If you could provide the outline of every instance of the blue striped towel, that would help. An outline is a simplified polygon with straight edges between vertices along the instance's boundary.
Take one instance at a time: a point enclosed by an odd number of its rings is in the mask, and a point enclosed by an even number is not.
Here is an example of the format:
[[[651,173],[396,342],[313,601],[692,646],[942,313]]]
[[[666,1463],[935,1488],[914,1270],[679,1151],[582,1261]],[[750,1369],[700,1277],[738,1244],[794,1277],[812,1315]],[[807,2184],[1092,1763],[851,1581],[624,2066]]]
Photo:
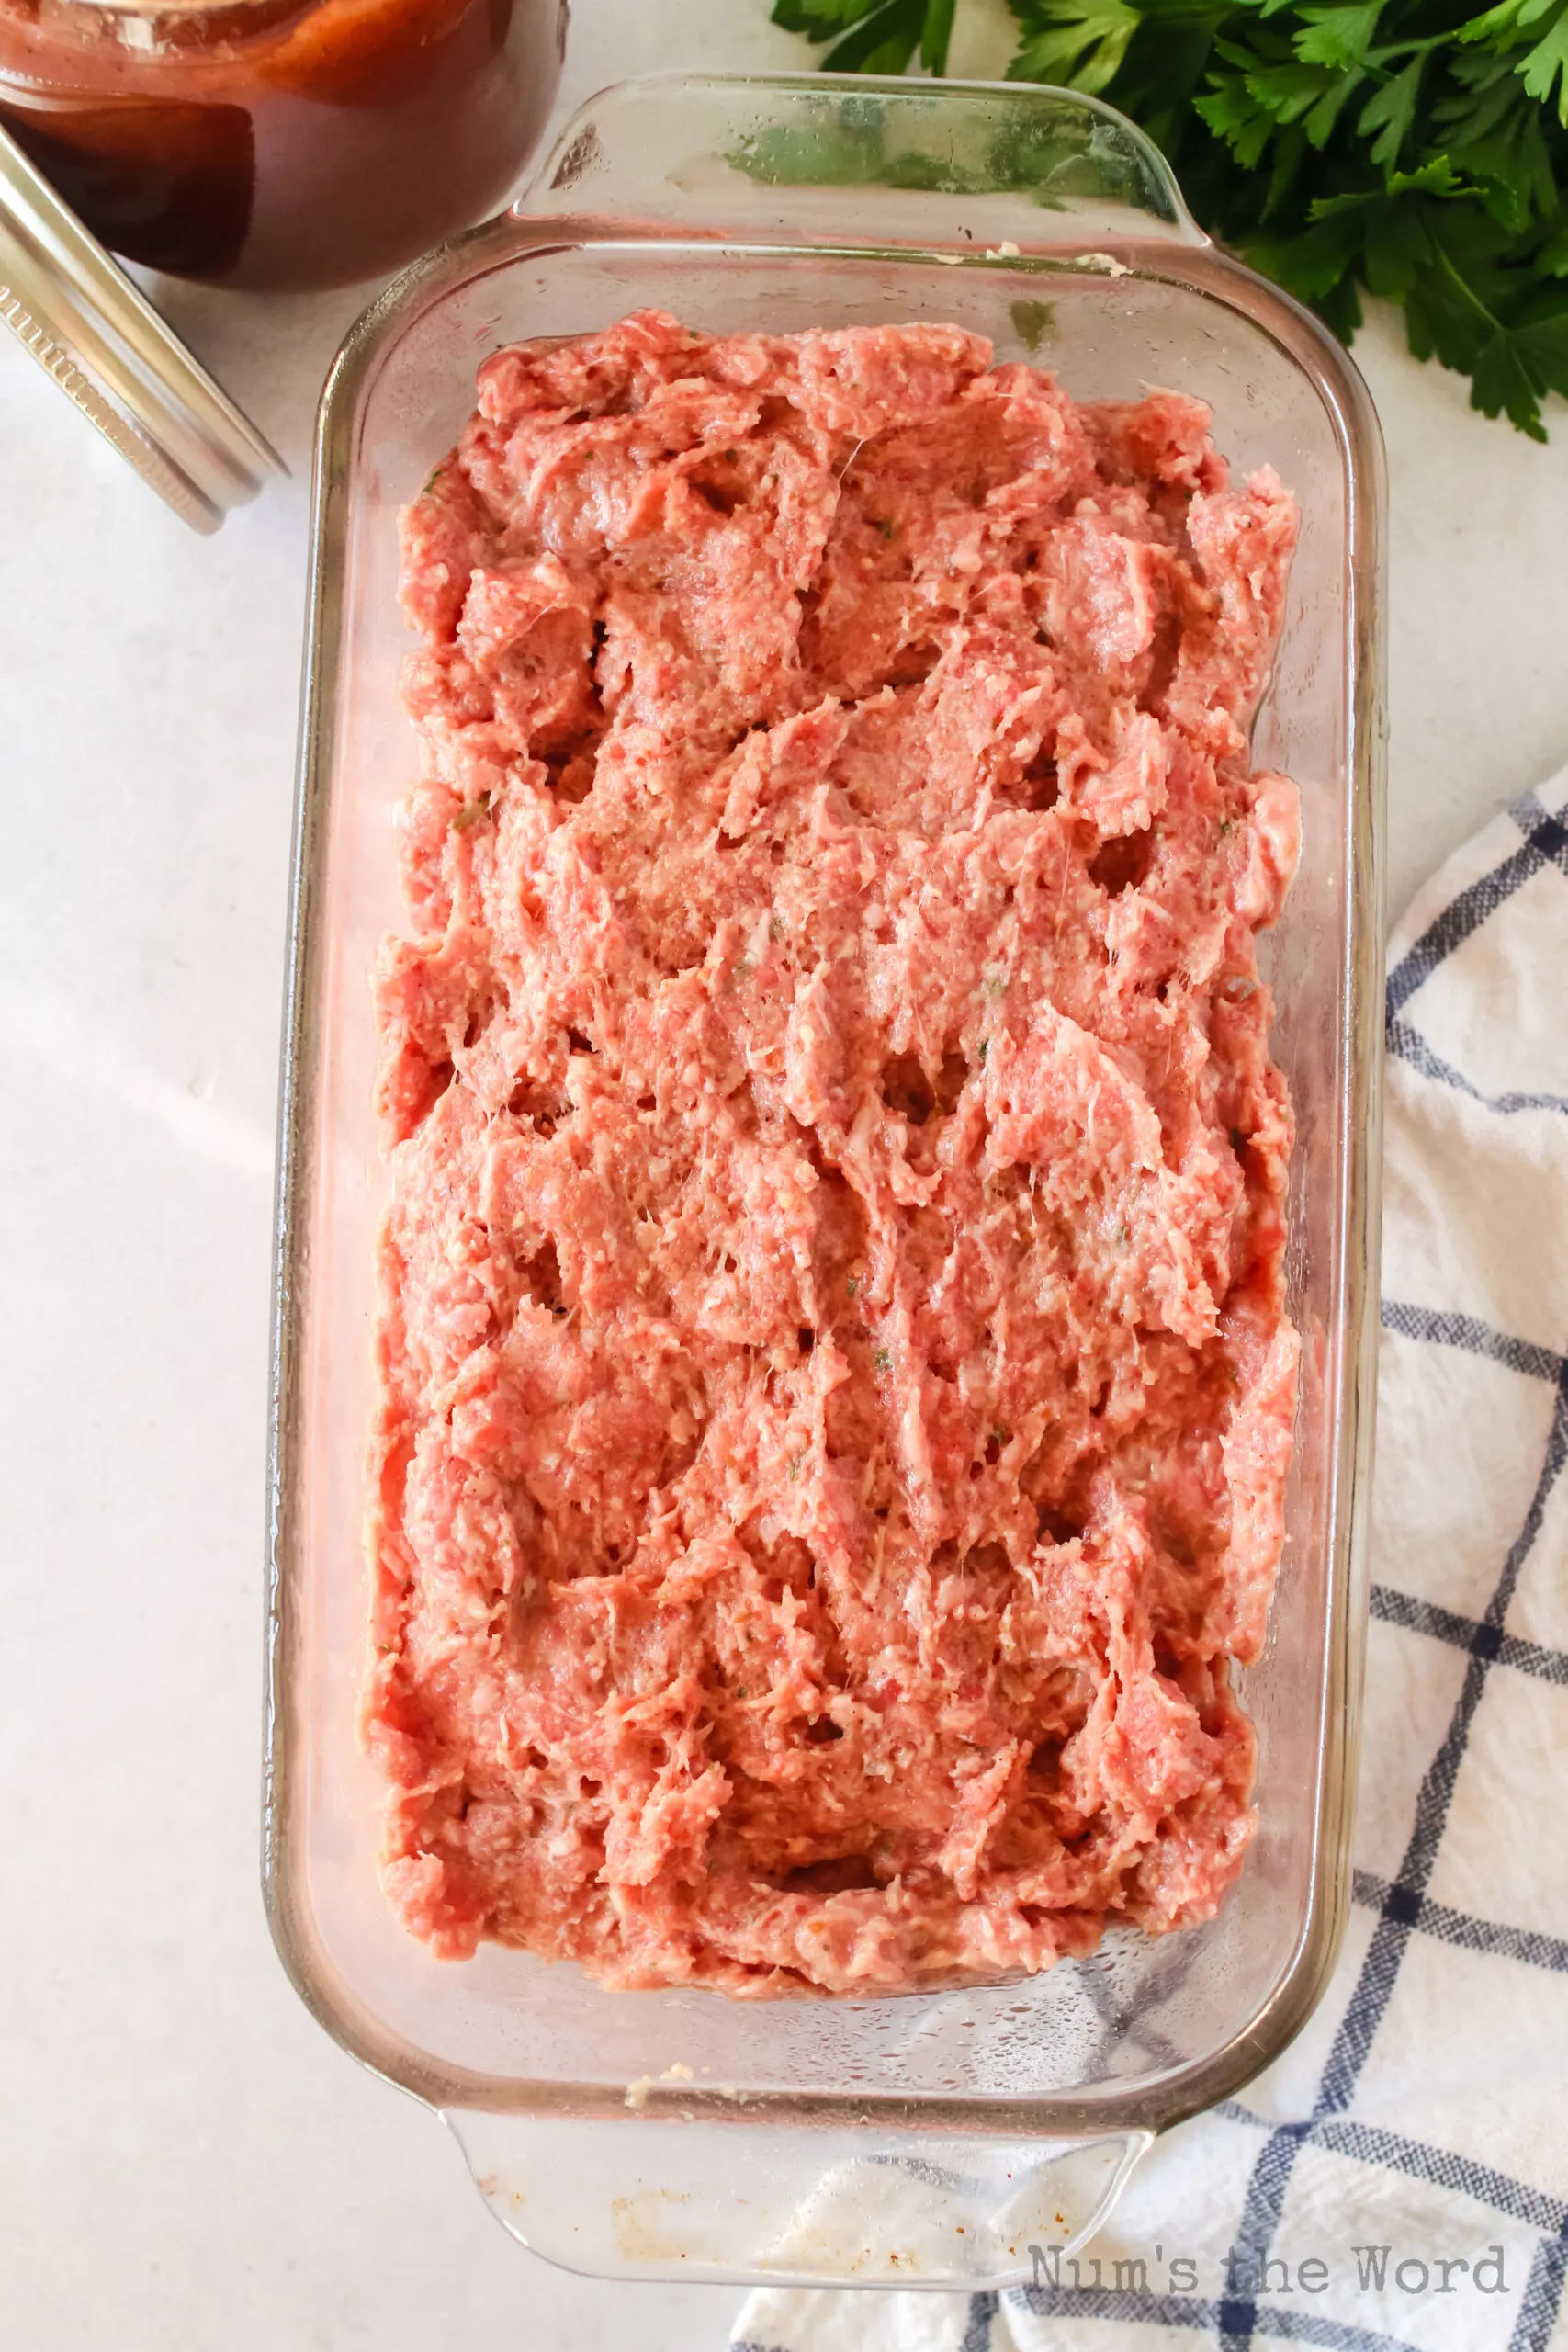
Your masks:
[[[1111,2225],[1082,2256],[1077,2284],[966,2296],[761,2290],[744,2307],[732,2352],[1229,2352],[1281,2342],[1369,2352],[1568,2352],[1568,771],[1489,824],[1419,898],[1391,943],[1382,1332],[1367,1712],[1351,1923],[1331,1989],[1296,2043],[1240,2098],[1165,2136],[1139,2167]]]

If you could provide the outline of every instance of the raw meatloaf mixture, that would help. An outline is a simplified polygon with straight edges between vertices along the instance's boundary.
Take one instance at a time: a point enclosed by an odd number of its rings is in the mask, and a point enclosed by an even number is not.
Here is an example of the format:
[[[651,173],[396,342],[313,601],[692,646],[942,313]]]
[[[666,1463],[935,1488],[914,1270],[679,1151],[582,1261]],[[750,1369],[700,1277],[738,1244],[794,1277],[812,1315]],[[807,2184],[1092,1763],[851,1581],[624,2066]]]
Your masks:
[[[368,1745],[389,1785],[383,1880],[410,1929],[453,1958],[488,1939],[574,1960],[608,1984],[860,1995],[1044,1966],[1124,1919],[1156,1933],[1211,1917],[1243,1863],[1255,1749],[1231,1668],[1258,1656],[1280,1547],[1298,1344],[1282,1313],[1283,1190],[1291,1123],[1254,955],[1297,854],[1293,786],[1247,769],[1247,730],[1280,625],[1295,510],[1271,472],[1230,488],[1201,404],[1170,392],[1091,408],[950,325],[709,337],[648,312],[592,336],[498,352],[480,369],[478,414],[404,520],[404,603],[420,639],[406,690],[423,755],[401,829],[412,936],[389,943],[378,976],[391,1194],[380,1248]]]

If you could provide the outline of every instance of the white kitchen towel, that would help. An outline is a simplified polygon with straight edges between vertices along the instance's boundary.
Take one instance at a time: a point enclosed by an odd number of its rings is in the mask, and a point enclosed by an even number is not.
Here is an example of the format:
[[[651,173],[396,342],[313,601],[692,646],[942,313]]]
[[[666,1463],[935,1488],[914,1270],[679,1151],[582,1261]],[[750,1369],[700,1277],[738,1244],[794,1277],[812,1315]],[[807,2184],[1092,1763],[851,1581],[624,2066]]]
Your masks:
[[[1382,1323],[1367,1704],[1351,1924],[1330,1992],[1296,2043],[1243,2095],[1160,2140],[1071,2283],[968,2296],[761,2290],[743,2309],[732,2352],[1233,2352],[1283,2342],[1361,2352],[1568,2352],[1568,771],[1491,823],[1420,896],[1390,944]]]

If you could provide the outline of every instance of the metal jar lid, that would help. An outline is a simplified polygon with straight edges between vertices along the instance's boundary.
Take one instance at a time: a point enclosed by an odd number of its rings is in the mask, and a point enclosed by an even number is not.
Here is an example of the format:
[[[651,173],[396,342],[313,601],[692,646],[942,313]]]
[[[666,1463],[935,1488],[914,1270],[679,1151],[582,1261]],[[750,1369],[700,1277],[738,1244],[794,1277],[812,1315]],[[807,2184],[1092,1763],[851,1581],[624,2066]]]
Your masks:
[[[252,499],[270,478],[287,471],[275,451],[216,383],[8,134],[0,126],[0,319],[6,322],[77,406],[181,518],[200,532],[215,531],[229,510]]]

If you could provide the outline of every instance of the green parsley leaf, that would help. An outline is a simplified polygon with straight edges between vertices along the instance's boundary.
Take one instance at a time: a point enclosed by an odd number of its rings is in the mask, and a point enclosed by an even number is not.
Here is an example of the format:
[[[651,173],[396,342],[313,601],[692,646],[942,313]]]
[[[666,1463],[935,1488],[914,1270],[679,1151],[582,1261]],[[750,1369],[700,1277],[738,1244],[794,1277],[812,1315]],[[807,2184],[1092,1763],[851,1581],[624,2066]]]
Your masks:
[[[1559,120],[1568,127],[1568,6],[1563,7],[1540,40],[1530,50],[1518,69],[1527,93],[1545,104],[1551,101],[1554,84],[1559,84],[1556,104]]]
[[[1010,79],[1043,81],[1075,87],[1091,95],[1102,92],[1120,69],[1131,41],[1142,21],[1139,12],[1122,0],[1009,0],[1024,30],[1021,48],[1007,70]]]
[[[804,34],[816,43],[827,40],[866,16],[877,4],[877,0],[776,0],[772,20],[789,31]]]
[[[1503,413],[1529,436],[1543,442],[1547,436],[1539,416],[1539,402],[1549,390],[1568,395],[1568,311],[1513,329],[1500,327],[1483,346],[1473,364],[1474,404],[1489,415]]]
[[[1380,133],[1370,149],[1371,161],[1382,166],[1394,166],[1413,132],[1426,57],[1419,52],[1403,70],[1375,91],[1362,110],[1357,128],[1361,134],[1375,130]]]
[[[920,62],[932,74],[940,75],[945,73],[948,55],[956,11],[956,0],[927,0],[920,43]]]
[[[1382,0],[1355,0],[1352,6],[1303,6],[1297,12],[1305,29],[1295,41],[1296,53],[1303,62],[1344,69],[1365,65],[1382,9]]]

